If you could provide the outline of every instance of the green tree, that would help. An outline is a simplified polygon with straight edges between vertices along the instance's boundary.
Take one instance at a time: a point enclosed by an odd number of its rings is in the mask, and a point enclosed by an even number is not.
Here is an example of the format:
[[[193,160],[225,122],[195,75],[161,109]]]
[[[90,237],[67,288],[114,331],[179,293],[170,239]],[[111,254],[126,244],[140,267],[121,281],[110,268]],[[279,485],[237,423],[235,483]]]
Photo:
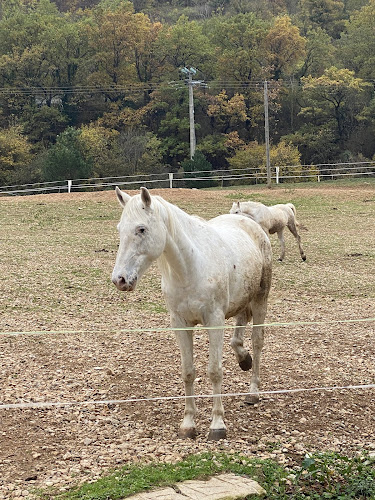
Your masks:
[[[201,151],[212,166],[214,170],[223,169],[228,168],[228,164],[227,159],[231,154],[230,150],[226,144],[228,135],[224,134],[213,134],[211,135],[207,135],[202,138],[197,145],[197,151]]]
[[[315,77],[321,76],[326,68],[332,66],[335,57],[336,47],[333,45],[331,37],[320,27],[315,28],[307,31],[306,36],[306,49],[304,61],[298,73],[300,77],[311,75]]]
[[[301,115],[312,122],[317,126],[327,123],[331,126],[336,142],[342,150],[345,142],[349,139],[350,135],[358,124],[358,115],[362,110],[365,104],[365,90],[370,86],[361,79],[355,77],[354,72],[347,69],[338,69],[334,66],[327,69],[322,76],[315,78],[311,76],[302,78],[303,92],[303,96],[306,104],[301,110]]]
[[[192,158],[181,162],[181,166],[183,170],[185,179],[203,179],[206,177],[210,177],[210,171],[212,170],[212,166],[201,151],[197,150]],[[211,187],[215,185],[215,181],[208,179],[207,180],[185,181],[186,187],[191,187],[204,188]]]
[[[189,154],[189,123],[188,92],[187,88],[172,88],[165,86],[154,92],[151,96],[151,101],[144,121],[149,124],[152,131],[157,135],[161,142],[161,149],[163,156],[163,162],[172,166],[172,168],[178,168],[179,163],[185,159]],[[195,98],[195,108],[199,108],[199,99]],[[196,122],[196,131],[199,132],[200,127]]]
[[[46,181],[53,181],[70,179],[87,178],[91,176],[92,170],[92,157],[85,157],[80,139],[81,131],[69,126],[63,133],[58,136],[55,144],[50,147],[44,158],[43,167],[43,179]]]
[[[179,69],[185,66],[193,66],[201,71],[200,75],[204,75],[205,79],[212,77],[213,57],[213,48],[210,43],[209,39],[203,30],[203,25],[195,21],[189,21],[186,16],[181,16],[175,24],[164,28],[160,34],[160,38],[159,45],[162,49],[165,61],[167,64],[165,68],[165,78],[174,79],[179,79]]]
[[[305,33],[309,30],[319,28],[323,29],[328,35],[334,39],[338,39],[343,31],[344,31],[347,17],[345,11],[345,5],[343,0],[301,0],[302,10],[301,17],[305,32]]]
[[[54,106],[49,107],[47,106],[38,107],[34,106],[30,106],[25,108],[22,119],[24,132],[28,137],[29,141],[34,144],[34,148],[38,149],[45,148],[54,143],[55,143],[57,136],[64,131],[68,123],[67,117],[63,114],[62,110]]]
[[[260,19],[253,13],[241,14],[231,17],[215,17],[207,22],[207,32],[210,38],[211,42],[216,48],[216,67],[215,72],[218,79],[225,80],[225,79],[248,83],[255,79],[263,78],[265,76],[266,54],[265,42],[268,30],[268,26],[266,22]]]
[[[340,43],[339,55],[346,67],[355,71],[358,76],[364,79],[375,79],[375,73],[375,0],[369,0],[369,3],[360,10],[352,14],[347,27],[347,33],[342,35]]]
[[[77,15],[58,13],[56,5],[47,0],[41,0],[37,2],[28,2],[16,1],[13,7],[0,21],[0,85],[4,87],[18,88],[22,90],[11,99],[3,99],[7,115],[15,114],[19,116],[37,103],[50,107],[56,104],[63,106],[66,113],[66,104],[71,101],[72,94],[68,87],[79,84],[83,71],[83,62],[87,52],[87,41],[84,19]]]

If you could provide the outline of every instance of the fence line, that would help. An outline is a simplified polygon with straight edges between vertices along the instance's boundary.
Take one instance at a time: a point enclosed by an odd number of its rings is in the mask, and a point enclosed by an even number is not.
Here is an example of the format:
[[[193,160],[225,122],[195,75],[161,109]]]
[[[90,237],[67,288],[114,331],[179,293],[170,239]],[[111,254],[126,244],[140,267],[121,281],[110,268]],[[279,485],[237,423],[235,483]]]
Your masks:
[[[118,185],[126,185],[130,186],[146,184],[165,184],[165,187],[173,187],[173,183],[214,181],[225,182],[247,180],[263,181],[267,179],[266,172],[262,173],[258,167],[251,167],[244,169],[208,170],[179,173],[164,173],[92,178],[84,179],[72,179],[61,181],[54,181],[39,183],[5,186],[0,186],[0,195],[11,195],[46,192],[52,191],[56,192],[87,189],[92,188],[96,189]],[[375,161],[309,165],[285,165],[272,167],[272,179],[278,183],[284,179],[299,179],[303,180],[339,177],[353,175],[375,175]],[[280,169],[290,169],[298,168],[306,169],[315,168],[316,172],[311,173],[305,172],[299,175],[280,175]]]
[[[76,330],[50,330],[28,331],[1,331],[0,336],[20,336],[24,335],[28,336],[39,335],[66,334],[99,333],[150,333],[152,332],[157,333],[183,331],[200,331],[224,329],[234,329],[238,327],[235,325],[199,326],[199,325],[191,327],[175,328],[171,327],[159,328],[135,328],[113,329],[108,330],[100,329]],[[255,326],[268,327],[307,326],[331,324],[356,323],[375,322],[375,317],[371,317],[369,318],[361,318],[341,320],[302,321],[286,322],[277,322],[258,324],[246,325],[252,328]]]
[[[332,386],[326,386],[307,388],[284,389],[265,391],[259,391],[258,393],[250,392],[220,393],[222,394],[198,394],[190,396],[155,396],[147,398],[137,398],[98,400],[94,400],[58,402],[38,402],[18,403],[0,404],[0,409],[23,409],[76,406],[87,405],[97,405],[128,404],[142,402],[150,402],[193,399],[204,399],[216,397],[237,397],[257,394],[260,395],[274,395],[289,394],[307,392],[348,390],[371,389],[375,389],[375,384],[364,384],[362,385]]]
[[[207,394],[199,394],[192,396],[157,396],[138,398],[75,401],[39,402],[0,403],[0,409],[24,409],[41,408],[66,407],[90,405],[129,404],[141,402],[152,402],[172,400],[178,400],[190,398],[211,398],[216,396],[227,397],[234,397],[245,396],[255,394],[252,392],[237,392],[233,393],[223,393],[219,395]],[[375,384],[363,384],[361,385],[333,386],[323,386],[306,388],[284,389],[264,391],[259,391],[258,395],[276,395],[309,392],[346,390],[375,389]],[[251,326],[288,326],[305,325],[338,324],[347,323],[370,322],[375,321],[375,317],[370,318],[363,318],[342,320],[279,322],[254,325]],[[226,325],[222,326],[205,327],[201,326],[181,328],[156,328],[138,329],[139,328],[115,330],[119,333],[128,332],[134,333],[145,332],[162,332],[194,330],[235,329],[236,325]],[[76,333],[86,333],[90,331],[107,332],[104,330],[60,330],[55,331],[5,332],[0,332],[0,335],[10,335],[15,336],[28,335]]]

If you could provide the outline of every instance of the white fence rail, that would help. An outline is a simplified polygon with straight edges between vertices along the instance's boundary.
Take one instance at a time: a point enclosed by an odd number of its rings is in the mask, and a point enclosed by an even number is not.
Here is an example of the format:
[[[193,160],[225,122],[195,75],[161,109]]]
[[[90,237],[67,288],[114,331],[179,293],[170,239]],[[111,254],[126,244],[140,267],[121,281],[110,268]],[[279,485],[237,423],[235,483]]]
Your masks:
[[[162,188],[185,187],[206,187],[207,183],[220,186],[267,183],[267,173],[257,168],[248,168],[245,169],[218,170],[153,174],[82,179],[69,179],[61,181],[57,181],[18,185],[0,186],[0,196],[64,192],[95,190],[102,190],[118,185],[122,187],[135,188],[142,186]],[[333,180],[348,177],[375,177],[375,160],[366,162],[344,163],[309,165],[289,165],[272,167],[271,174],[271,180],[277,184],[290,181],[315,181]],[[303,171],[299,174],[292,174],[297,168]]]

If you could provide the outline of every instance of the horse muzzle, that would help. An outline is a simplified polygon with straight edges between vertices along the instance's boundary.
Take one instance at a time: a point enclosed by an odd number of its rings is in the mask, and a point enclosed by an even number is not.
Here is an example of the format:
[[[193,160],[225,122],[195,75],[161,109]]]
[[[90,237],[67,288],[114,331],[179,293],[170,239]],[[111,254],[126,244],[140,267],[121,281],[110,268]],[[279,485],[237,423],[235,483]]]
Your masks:
[[[136,288],[137,282],[137,276],[136,276],[129,278],[125,278],[124,276],[120,275],[115,275],[117,276],[112,276],[112,281],[115,285],[120,291],[132,291]]]

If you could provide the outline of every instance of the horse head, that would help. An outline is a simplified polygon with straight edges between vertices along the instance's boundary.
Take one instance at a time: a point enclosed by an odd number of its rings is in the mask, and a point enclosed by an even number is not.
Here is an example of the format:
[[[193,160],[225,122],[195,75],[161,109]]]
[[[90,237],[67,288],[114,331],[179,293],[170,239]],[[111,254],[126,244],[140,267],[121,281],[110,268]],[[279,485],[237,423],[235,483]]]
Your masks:
[[[233,214],[237,214],[241,213],[240,201],[236,202],[233,202],[232,208],[230,209],[230,213]]]
[[[117,228],[119,232],[120,241],[115,264],[112,275],[112,281],[120,291],[133,291],[142,276],[156,259],[161,255],[165,247],[167,230],[160,215],[160,210],[158,206],[158,202],[152,197],[147,189],[142,187],[139,194],[135,196],[130,196],[116,187],[116,191],[117,197],[123,209],[122,215]]]

